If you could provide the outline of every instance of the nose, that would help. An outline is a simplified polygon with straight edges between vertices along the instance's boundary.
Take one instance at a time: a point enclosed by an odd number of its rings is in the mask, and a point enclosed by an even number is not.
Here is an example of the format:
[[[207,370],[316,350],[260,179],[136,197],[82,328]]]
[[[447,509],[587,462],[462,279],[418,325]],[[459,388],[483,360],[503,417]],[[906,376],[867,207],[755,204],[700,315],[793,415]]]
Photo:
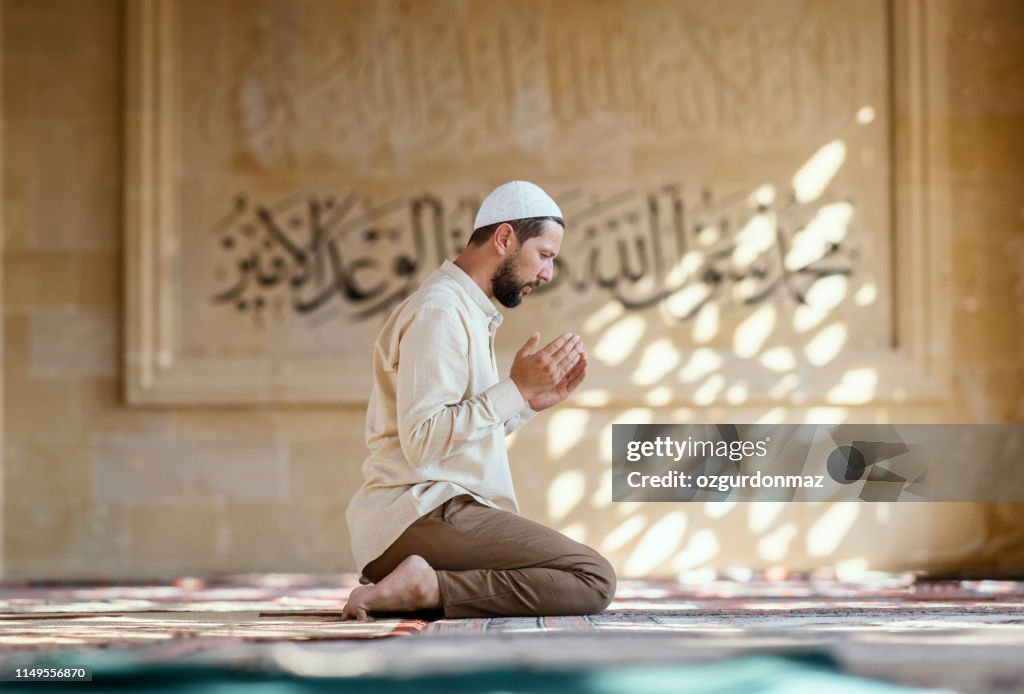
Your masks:
[[[553,277],[553,263],[547,263],[542,269],[540,273],[538,274],[538,278],[544,282],[550,282]]]

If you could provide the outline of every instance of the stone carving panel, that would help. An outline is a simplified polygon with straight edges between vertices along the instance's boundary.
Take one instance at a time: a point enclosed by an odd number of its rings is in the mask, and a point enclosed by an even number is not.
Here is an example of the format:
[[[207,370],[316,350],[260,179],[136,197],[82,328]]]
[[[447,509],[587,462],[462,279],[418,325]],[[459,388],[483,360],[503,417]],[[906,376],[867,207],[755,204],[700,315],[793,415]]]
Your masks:
[[[820,328],[841,325],[843,353],[893,348],[890,110],[889,9],[883,0],[801,3],[595,1],[490,3],[443,0],[366,2],[143,0],[132,12],[128,30],[139,68],[128,113],[140,123],[129,135],[129,155],[144,174],[131,177],[130,198],[141,203],[127,233],[137,237],[140,297],[130,331],[128,363],[139,367],[128,393],[138,401],[359,401],[366,395],[369,346],[386,313],[467,240],[477,204],[492,186],[513,178],[531,179],[551,191],[566,212],[568,228],[555,282],[509,314],[500,348],[504,354],[535,328],[547,335],[574,328],[597,342],[626,317],[637,317],[640,335],[626,363],[597,359],[593,382],[643,396],[633,375],[645,345],[667,343],[680,353],[707,348],[734,364],[776,347],[790,349],[800,369],[802,350]],[[779,373],[763,369],[762,394]]]

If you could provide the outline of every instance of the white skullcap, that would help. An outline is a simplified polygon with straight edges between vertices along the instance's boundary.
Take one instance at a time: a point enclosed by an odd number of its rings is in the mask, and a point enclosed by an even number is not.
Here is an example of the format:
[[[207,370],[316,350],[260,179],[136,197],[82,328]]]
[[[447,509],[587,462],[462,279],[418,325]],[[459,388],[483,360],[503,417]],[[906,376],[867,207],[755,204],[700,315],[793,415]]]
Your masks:
[[[490,225],[519,219],[551,216],[562,218],[561,211],[553,199],[538,186],[527,181],[511,181],[496,188],[484,200],[475,218],[474,230]]]

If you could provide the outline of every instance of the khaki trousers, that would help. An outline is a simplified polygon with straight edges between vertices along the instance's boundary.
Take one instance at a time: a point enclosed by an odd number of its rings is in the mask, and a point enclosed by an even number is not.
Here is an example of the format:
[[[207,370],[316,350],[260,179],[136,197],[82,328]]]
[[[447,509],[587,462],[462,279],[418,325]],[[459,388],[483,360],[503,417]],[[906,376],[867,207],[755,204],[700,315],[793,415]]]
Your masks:
[[[448,501],[416,521],[379,557],[366,566],[363,574],[374,583],[379,582],[410,555],[421,555],[437,572],[445,617],[543,616],[595,614],[605,610],[614,595],[616,583],[615,573],[608,561],[594,550],[542,525],[512,513],[484,506],[468,495],[461,495]]]

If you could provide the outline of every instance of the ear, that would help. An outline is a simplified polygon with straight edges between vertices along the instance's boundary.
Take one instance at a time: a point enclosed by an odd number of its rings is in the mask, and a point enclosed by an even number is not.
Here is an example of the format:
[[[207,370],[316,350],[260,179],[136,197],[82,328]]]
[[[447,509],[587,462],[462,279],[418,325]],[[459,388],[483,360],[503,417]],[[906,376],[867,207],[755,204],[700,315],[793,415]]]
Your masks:
[[[513,229],[509,223],[503,223],[498,226],[493,235],[492,240],[494,247],[498,254],[504,256],[515,252],[518,244],[518,240]]]

